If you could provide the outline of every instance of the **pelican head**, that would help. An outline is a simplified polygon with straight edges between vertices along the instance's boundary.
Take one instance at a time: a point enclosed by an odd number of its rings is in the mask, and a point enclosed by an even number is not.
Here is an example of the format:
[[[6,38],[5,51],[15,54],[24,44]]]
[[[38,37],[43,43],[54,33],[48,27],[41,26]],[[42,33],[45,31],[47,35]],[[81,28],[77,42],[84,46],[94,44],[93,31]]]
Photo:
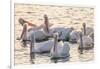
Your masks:
[[[44,22],[46,29],[46,30],[49,34],[49,24],[48,17],[45,13],[44,18]]]
[[[21,25],[23,26],[25,22],[26,24],[26,21],[22,18],[18,18],[20,19],[18,20]]]
[[[85,36],[86,34],[86,23],[83,23],[83,32]]]

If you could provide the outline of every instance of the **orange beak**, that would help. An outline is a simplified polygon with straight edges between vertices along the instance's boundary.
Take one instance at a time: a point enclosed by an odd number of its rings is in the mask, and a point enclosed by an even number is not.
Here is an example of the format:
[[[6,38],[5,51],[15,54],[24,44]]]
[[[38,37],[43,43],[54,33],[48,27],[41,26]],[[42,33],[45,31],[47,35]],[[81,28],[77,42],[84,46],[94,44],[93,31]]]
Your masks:
[[[27,23],[29,26],[35,26],[36,28],[36,25],[30,22],[25,20],[22,18],[20,18],[19,21],[21,24]]]
[[[48,22],[49,24],[48,19],[47,15],[44,15],[44,24],[45,22],[47,32],[49,32],[49,29]]]

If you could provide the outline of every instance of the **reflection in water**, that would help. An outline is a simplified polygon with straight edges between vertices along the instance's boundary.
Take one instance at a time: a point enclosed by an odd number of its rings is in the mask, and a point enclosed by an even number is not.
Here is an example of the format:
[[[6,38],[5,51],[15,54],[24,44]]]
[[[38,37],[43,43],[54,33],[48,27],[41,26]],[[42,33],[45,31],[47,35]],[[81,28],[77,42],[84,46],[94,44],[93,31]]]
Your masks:
[[[34,59],[33,57],[34,57],[32,54],[32,60],[31,58],[30,60],[30,51],[29,47],[24,47],[26,48],[23,47],[17,50],[15,50],[15,64],[37,64],[50,63],[54,63],[65,62],[63,63],[68,62],[75,62],[79,61],[82,62],[89,61],[93,60],[94,57],[93,50],[94,49],[88,50],[83,51],[83,54],[80,54],[77,49],[78,45],[76,44],[70,44],[70,57],[68,57],[64,59],[51,59],[50,54],[51,53],[35,53],[35,57]]]
[[[53,59],[50,61],[53,61],[55,63],[61,62],[65,62],[69,61],[69,58],[71,57],[66,57],[68,58],[57,59]]]
[[[86,61],[90,61],[94,59],[92,57],[94,56],[90,54],[93,53],[93,50],[85,50],[83,54],[79,54],[79,57],[80,61],[85,62]]]
[[[51,58],[51,62],[56,63],[61,62],[65,62],[69,61],[70,57],[65,57],[67,58]]]

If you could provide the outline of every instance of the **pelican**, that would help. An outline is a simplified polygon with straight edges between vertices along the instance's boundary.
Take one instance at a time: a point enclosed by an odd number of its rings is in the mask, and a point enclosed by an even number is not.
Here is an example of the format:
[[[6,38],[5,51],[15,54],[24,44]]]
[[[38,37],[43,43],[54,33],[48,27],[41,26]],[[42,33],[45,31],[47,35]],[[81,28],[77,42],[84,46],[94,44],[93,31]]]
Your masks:
[[[49,23],[48,16],[46,14],[44,15],[45,23],[44,21],[46,29],[43,30],[46,30],[48,32],[47,36],[49,33],[49,36],[53,36],[54,31],[55,32],[58,32],[61,36],[60,35],[59,40],[69,40],[69,33],[74,29],[72,27],[68,28],[63,27],[59,27],[55,25],[54,25],[51,27],[49,27]]]
[[[70,56],[69,52],[70,48],[68,44],[66,43],[68,42],[64,42],[62,41],[58,42],[58,33],[54,33],[54,47],[53,45],[50,53],[51,54],[51,58],[65,58]]]
[[[93,34],[93,28],[89,27],[88,26],[87,28],[85,23],[83,23],[82,34],[83,35],[90,36],[94,41],[93,37],[94,39]],[[77,42],[79,39],[79,35],[80,31],[77,31],[73,30],[70,34],[70,40],[69,41],[73,43],[77,43]]]
[[[77,43],[77,42],[79,39],[79,33],[81,32],[74,30],[70,33],[70,37],[69,41],[73,43]]]
[[[82,54],[83,52],[83,50],[87,50],[93,48],[93,41],[90,37],[86,36],[83,36],[81,32],[80,34],[80,38],[78,42],[79,46],[78,48],[81,52]]]
[[[69,41],[69,37],[71,32],[74,28],[70,27],[69,28],[59,27],[54,27],[56,28],[51,28],[51,30],[54,34],[54,31],[58,32],[61,36],[57,39],[60,39],[58,40]]]
[[[86,27],[84,26],[86,26],[84,22],[83,24],[84,32],[83,33],[85,34],[82,34],[82,31],[80,34],[80,38],[78,42],[79,44],[79,48],[78,49],[82,51],[85,49],[86,51],[86,49],[90,49],[93,48],[93,43],[94,45],[93,39],[89,36],[86,35]]]
[[[31,37],[30,41],[31,40],[30,46],[32,46],[31,49],[32,47],[31,51],[34,52],[39,53],[46,52],[50,52],[52,48],[54,45],[54,38],[49,39],[49,40],[37,43],[35,43],[36,39],[35,41],[35,35],[36,34],[32,33]]]
[[[35,25],[29,22],[24,20],[24,19],[21,18],[19,19],[19,23],[23,26],[23,30],[21,35],[19,39],[19,40],[22,39],[23,41],[27,41],[31,39],[30,38],[33,32],[35,36],[35,39],[38,41],[47,40],[49,36],[53,35],[49,33],[49,28],[47,27],[52,25],[48,25],[47,20],[48,22],[48,18],[47,18],[45,14],[44,16],[44,24],[43,24],[38,27]],[[32,28],[28,29],[28,26],[32,26]]]
[[[30,46],[33,46],[31,48],[31,52],[39,53],[46,52],[50,52],[51,49],[54,44],[54,39],[52,39],[52,38],[46,41],[41,42],[37,43],[36,42],[35,37],[35,33],[32,33],[30,40],[31,40]]]
[[[83,23],[83,30],[82,31],[84,36],[92,39],[93,42],[94,40],[94,32],[93,28],[89,27],[86,27],[86,23]],[[91,43],[94,44],[94,43],[95,42]]]

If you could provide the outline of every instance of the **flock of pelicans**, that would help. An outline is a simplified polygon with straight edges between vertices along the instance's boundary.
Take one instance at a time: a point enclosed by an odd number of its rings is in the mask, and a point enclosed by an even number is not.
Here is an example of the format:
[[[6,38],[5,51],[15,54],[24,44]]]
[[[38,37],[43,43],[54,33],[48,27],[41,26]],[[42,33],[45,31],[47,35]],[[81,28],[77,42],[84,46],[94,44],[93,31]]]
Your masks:
[[[50,25],[49,21],[48,20],[48,16],[46,15],[44,15],[44,24],[43,24],[38,27],[36,25],[24,20],[25,19],[19,18],[19,23],[23,26],[23,30],[20,38],[17,38],[20,40],[21,39],[23,43],[24,47],[27,46],[28,43],[30,46],[30,56],[31,62],[32,60],[35,56],[35,53],[39,53],[48,52],[50,53],[50,57],[53,59],[55,59],[66,58],[70,56],[70,47],[68,43],[68,42],[72,43],[76,43],[79,44],[78,49],[80,54],[84,54],[83,53],[84,50],[88,50],[94,47],[94,35],[93,28],[89,27],[86,26],[86,23],[84,23],[82,24],[83,28],[82,27],[81,31],[78,31],[76,30],[72,27],[59,27],[55,25]],[[30,26],[32,27],[28,29],[28,26]]]

